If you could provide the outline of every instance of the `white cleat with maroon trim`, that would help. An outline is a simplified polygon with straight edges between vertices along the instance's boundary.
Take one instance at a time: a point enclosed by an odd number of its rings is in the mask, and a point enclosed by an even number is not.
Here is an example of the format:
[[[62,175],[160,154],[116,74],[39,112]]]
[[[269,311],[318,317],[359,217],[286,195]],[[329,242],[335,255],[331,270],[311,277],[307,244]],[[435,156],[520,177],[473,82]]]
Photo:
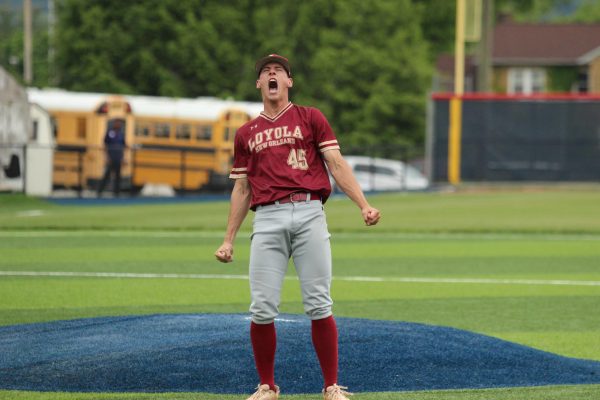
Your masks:
[[[275,386],[276,390],[275,391],[271,390],[269,384],[258,385],[256,392],[246,400],[277,400],[279,396],[280,391],[278,386]]]
[[[349,400],[347,396],[351,396],[353,394],[345,391],[348,387],[339,386],[336,384],[330,386],[323,390],[324,400]]]

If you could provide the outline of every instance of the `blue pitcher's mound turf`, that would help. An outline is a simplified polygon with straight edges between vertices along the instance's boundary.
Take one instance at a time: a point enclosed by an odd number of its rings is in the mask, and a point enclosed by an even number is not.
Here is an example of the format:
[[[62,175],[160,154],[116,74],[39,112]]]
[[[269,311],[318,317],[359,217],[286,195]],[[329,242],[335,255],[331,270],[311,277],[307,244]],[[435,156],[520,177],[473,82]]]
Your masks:
[[[114,392],[181,392],[248,393],[257,385],[258,379],[255,371],[249,337],[249,318],[244,315],[199,314],[195,315],[164,315],[100,318],[0,327],[0,388],[43,391]],[[340,335],[340,383],[349,386],[352,391],[401,391],[412,390],[600,383],[600,362],[567,358],[489,337],[451,328],[400,322],[345,318],[337,318]],[[277,320],[278,346],[276,361],[276,380],[285,393],[318,392],[322,384],[320,370],[310,339],[310,323],[305,316],[283,315]]]

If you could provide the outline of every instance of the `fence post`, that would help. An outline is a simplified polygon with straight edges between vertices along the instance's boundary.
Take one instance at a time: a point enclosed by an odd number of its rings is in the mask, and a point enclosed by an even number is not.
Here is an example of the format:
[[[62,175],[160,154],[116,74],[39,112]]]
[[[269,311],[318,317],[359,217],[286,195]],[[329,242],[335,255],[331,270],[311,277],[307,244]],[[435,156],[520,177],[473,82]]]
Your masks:
[[[84,151],[80,149],[79,151],[78,149],[78,181],[79,183],[77,191],[79,199],[80,198],[82,198],[83,184],[83,159]]]
[[[186,169],[185,165],[186,159],[186,150],[184,149],[182,150],[181,151],[180,172],[180,189],[183,190],[185,189],[185,175]]]
[[[403,146],[400,151],[401,155],[401,160],[403,164],[401,179],[401,186],[403,191],[408,191],[407,182],[408,159],[408,148]]]
[[[371,155],[369,157],[369,177],[371,190],[374,191],[376,190],[376,186],[375,161],[375,157],[371,151]]]
[[[135,146],[131,146],[133,147],[130,147],[131,155],[131,166],[130,187],[130,194],[131,196],[134,192],[135,173],[136,171],[136,156],[137,152]]]
[[[22,178],[22,192],[25,196],[26,192],[27,176],[27,151],[28,147],[25,143],[22,147],[22,153],[23,155],[22,160],[23,166],[22,171],[23,169]]]

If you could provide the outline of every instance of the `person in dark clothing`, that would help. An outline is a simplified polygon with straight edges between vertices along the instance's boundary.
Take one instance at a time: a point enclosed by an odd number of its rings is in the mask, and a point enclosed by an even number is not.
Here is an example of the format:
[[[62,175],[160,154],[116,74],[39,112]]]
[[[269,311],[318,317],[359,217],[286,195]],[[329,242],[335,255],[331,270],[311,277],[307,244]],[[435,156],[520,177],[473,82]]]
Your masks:
[[[112,173],[114,178],[113,185],[115,196],[119,196],[120,191],[121,169],[123,161],[125,146],[126,148],[125,134],[121,120],[116,119],[110,127],[108,128],[104,138],[104,142],[106,151],[106,165],[104,174],[97,191],[97,196],[100,197]]]

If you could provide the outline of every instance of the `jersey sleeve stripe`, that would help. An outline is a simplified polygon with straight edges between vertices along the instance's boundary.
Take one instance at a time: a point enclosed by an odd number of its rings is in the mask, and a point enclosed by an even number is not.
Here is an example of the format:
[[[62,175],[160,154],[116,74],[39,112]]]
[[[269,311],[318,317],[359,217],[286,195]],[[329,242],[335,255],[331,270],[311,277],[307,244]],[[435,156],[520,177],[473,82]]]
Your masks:
[[[329,141],[321,142],[319,145],[319,147],[321,147],[331,144],[335,144],[333,143],[337,144],[338,143],[337,140],[331,140]]]
[[[320,149],[321,153],[323,153],[330,150],[340,149],[340,146],[338,145],[332,145],[334,146],[329,146],[323,147]]]
[[[231,172],[240,172],[247,171],[247,167],[242,167],[244,168],[232,168]]]
[[[247,174],[235,174],[231,173],[229,176],[230,179],[237,179],[246,178],[247,176]]]

